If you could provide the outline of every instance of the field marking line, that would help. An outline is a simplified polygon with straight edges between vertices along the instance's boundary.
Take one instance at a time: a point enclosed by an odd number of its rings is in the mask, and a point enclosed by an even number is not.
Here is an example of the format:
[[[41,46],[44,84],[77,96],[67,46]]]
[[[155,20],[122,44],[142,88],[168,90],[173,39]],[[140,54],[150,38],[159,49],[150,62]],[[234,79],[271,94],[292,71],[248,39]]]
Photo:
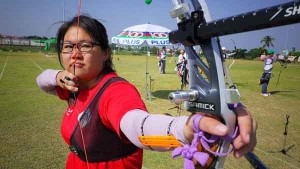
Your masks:
[[[234,59],[229,67],[229,69],[232,67],[235,62],[235,61]]]
[[[34,61],[32,61],[36,66],[37,67],[42,71],[45,70],[43,69]]]
[[[6,59],[6,60],[3,68],[0,75],[0,80],[1,80],[5,69],[7,64],[8,58],[7,56]]]

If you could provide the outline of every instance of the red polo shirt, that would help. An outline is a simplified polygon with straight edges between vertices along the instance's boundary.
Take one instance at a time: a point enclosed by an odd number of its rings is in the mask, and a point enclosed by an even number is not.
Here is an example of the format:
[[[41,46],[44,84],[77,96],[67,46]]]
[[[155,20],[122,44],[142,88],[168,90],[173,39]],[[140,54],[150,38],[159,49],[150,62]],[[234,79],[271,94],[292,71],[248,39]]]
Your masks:
[[[140,95],[136,88],[131,84],[127,82],[117,82],[110,85],[103,93],[99,102],[99,108],[98,112],[103,123],[106,127],[116,132],[124,141],[129,141],[123,134],[120,129],[120,122],[122,118],[125,113],[131,110],[136,109],[146,110],[145,104],[142,100]],[[66,111],[64,115],[61,127],[61,133],[63,138],[68,145],[70,145],[70,138],[78,122],[78,115],[84,111],[92,100],[98,91],[105,81],[112,77],[117,77],[117,74],[111,73],[102,78],[100,82],[94,87],[90,89],[80,91],[77,97],[76,104],[69,107]],[[122,159],[113,161],[105,162],[93,163],[89,163],[89,169],[140,169],[142,166],[143,152],[140,148],[138,151],[129,156]],[[87,169],[87,163],[83,161],[72,152],[70,152],[66,165],[66,169]],[[57,87],[56,89],[59,97],[64,100],[67,100],[69,96],[69,92]]]

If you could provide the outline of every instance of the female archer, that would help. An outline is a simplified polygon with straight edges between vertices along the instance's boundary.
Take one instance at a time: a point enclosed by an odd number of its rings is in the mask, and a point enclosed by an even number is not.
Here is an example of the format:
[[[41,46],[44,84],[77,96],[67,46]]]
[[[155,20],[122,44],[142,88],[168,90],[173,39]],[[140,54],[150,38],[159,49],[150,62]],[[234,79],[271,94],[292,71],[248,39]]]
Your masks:
[[[165,115],[161,115],[149,114],[143,101],[137,90],[134,86],[124,79],[119,77],[113,66],[111,52],[105,27],[97,20],[87,16],[82,15],[74,18],[60,27],[57,33],[57,48],[58,58],[64,70],[46,70],[37,77],[37,84],[44,91],[56,95],[61,99],[67,101],[69,104],[63,116],[61,127],[61,133],[64,140],[70,148],[70,153],[67,159],[66,166],[67,169],[101,168],[116,169],[142,169],[143,149],[159,151],[169,151],[174,148],[167,147],[159,147],[149,146],[140,140],[141,136],[150,136],[154,135],[163,136],[172,136],[179,143],[183,145],[189,145],[194,138],[195,128],[217,136],[224,136],[228,133],[228,128],[216,119],[211,117],[198,114],[187,116],[173,117]],[[256,123],[251,117],[250,113],[242,106],[238,106],[234,108],[238,115],[239,135],[233,139],[234,155],[237,158],[254,149],[256,142]]]

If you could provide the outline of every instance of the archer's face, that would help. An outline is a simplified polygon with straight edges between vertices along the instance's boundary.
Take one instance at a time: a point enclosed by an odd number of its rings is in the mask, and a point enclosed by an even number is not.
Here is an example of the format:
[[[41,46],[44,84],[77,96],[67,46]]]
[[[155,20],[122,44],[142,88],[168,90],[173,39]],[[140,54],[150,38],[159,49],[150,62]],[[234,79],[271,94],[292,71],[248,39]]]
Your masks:
[[[62,52],[60,58],[61,56],[62,63],[65,69],[70,72],[76,75],[81,80],[85,81],[89,81],[97,78],[102,71],[104,63],[108,57],[108,51],[103,51],[99,45],[93,44],[94,42],[93,40],[87,32],[81,28],[77,29],[78,28],[75,26],[69,28],[64,37],[64,43],[70,44],[79,44],[74,46],[72,52],[66,53]],[[66,46],[67,47],[72,48],[72,45]],[[79,51],[78,46],[82,47]],[[89,51],[85,51],[86,47]]]

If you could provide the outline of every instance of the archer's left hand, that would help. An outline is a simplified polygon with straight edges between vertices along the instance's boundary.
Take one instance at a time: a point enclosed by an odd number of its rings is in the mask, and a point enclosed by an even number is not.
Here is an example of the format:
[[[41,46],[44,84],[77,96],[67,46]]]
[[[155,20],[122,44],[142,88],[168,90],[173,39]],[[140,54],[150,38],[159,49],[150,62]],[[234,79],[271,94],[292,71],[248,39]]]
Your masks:
[[[251,117],[251,113],[248,111],[243,107],[237,107],[235,109],[237,116],[237,120],[239,129],[239,133],[237,137],[233,140],[233,145],[235,149],[234,153],[234,157],[237,158],[241,157],[245,154],[250,151],[253,151],[256,145],[256,138],[257,122]],[[213,135],[220,136],[225,136],[228,132],[228,128],[214,117],[204,115],[204,117],[200,120],[199,125],[200,129],[205,132]],[[187,140],[191,142],[193,138],[193,126],[192,122],[193,116],[188,120],[186,127],[184,129],[184,135]]]

